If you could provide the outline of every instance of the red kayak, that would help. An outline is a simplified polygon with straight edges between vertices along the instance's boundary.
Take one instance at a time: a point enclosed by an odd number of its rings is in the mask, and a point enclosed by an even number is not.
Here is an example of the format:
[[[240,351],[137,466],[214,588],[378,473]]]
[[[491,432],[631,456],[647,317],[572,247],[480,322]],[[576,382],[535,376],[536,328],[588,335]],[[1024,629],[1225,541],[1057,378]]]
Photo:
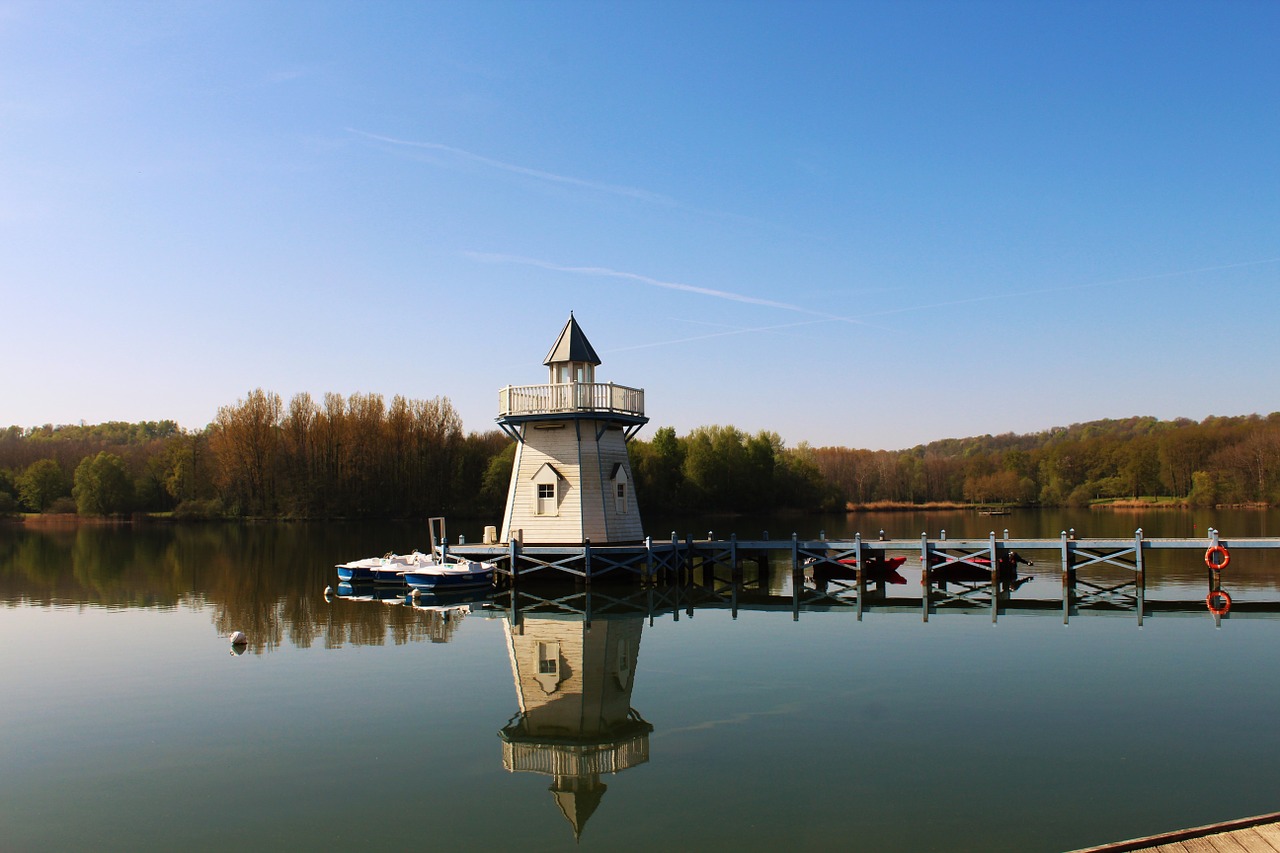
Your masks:
[[[878,558],[867,558],[866,579],[876,582],[886,582],[892,584],[906,584],[906,580],[897,570],[905,563],[907,558],[902,556]],[[854,558],[847,558],[819,563],[816,559],[810,561],[815,581],[823,582],[831,579],[845,580],[854,580],[857,576],[858,561]]]

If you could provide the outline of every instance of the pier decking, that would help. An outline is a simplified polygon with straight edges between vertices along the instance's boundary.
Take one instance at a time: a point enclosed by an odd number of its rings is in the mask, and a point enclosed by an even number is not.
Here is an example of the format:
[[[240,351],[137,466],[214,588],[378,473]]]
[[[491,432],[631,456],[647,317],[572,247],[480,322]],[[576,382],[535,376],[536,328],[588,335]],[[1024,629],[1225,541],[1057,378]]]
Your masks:
[[[1258,816],[1077,850],[1071,853],[1136,853],[1140,851],[1152,853],[1247,853],[1280,853],[1280,812]]]

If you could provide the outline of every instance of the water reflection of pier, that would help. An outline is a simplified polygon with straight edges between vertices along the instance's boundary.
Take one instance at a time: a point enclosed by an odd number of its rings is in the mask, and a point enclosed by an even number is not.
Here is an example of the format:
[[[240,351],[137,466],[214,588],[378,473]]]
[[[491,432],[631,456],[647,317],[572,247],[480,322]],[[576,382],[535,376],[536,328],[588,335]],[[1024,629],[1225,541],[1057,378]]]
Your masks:
[[[940,614],[984,616],[994,621],[1006,615],[1058,617],[1066,623],[1076,616],[1122,616],[1141,622],[1148,617],[1211,617],[1217,623],[1233,618],[1280,618],[1280,600],[1237,602],[1218,613],[1210,605],[1220,608],[1223,583],[1218,574],[1206,571],[1206,597],[1196,593],[1190,598],[1147,597],[1144,580],[1133,578],[1099,582],[1068,577],[1061,586],[1061,595],[1053,598],[997,579],[985,582],[942,580],[919,571],[920,581],[897,584],[870,569],[866,573],[851,571],[848,578],[816,577],[812,566],[788,590],[779,590],[763,572],[757,580],[745,582],[707,568],[700,570],[689,584],[653,586],[639,590],[622,587],[529,586],[495,596],[493,613],[505,611],[510,622],[555,616],[577,618],[589,626],[596,620],[631,615],[649,619],[692,617],[697,610],[728,611],[735,620],[743,612],[789,613],[797,622],[803,614],[841,613],[861,621],[865,614],[915,614],[925,622]],[[1040,590],[1058,587],[1053,577],[1023,575],[1021,580],[1034,580]],[[1170,591],[1185,592],[1186,587],[1178,586]]]

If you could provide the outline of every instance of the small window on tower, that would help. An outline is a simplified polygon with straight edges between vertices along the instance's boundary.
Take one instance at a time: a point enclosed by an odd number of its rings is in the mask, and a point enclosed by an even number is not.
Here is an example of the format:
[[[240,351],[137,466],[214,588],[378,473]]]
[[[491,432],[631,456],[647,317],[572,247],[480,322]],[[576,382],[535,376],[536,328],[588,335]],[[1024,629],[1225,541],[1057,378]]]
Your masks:
[[[558,644],[539,643],[539,674],[556,674],[558,671]]]
[[[625,482],[617,482],[615,486],[616,490],[616,512],[624,515],[627,511],[627,487]]]
[[[536,510],[538,515],[554,515],[557,513],[556,486],[554,483],[537,484],[537,495]]]

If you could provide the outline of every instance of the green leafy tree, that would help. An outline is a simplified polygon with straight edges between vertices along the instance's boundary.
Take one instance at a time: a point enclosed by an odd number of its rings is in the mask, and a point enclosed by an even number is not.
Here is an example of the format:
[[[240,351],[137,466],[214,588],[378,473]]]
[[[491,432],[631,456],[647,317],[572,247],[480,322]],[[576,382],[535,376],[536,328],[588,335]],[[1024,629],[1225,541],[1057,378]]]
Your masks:
[[[44,512],[55,500],[68,494],[68,485],[62,469],[54,459],[41,459],[29,465],[17,479],[18,492],[23,504],[29,509],[36,512]]]
[[[131,509],[134,495],[133,483],[123,461],[119,456],[101,450],[97,455],[83,459],[77,467],[74,476],[73,494],[78,512],[85,515],[107,515],[126,512]]]

